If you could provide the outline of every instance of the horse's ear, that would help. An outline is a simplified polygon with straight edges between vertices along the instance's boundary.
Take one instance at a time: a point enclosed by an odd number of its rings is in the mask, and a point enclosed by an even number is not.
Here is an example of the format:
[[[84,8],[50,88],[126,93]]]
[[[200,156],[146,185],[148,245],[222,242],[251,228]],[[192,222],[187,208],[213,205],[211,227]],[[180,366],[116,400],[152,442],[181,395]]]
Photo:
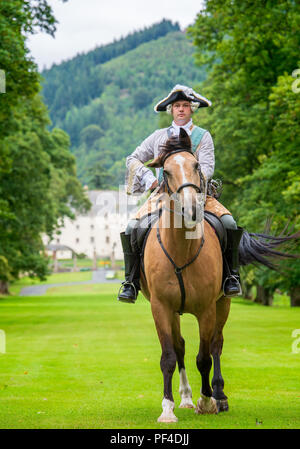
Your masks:
[[[160,157],[159,156],[156,158],[151,162],[147,164],[147,167],[152,167],[157,168],[162,167],[162,162]]]
[[[185,147],[191,148],[191,140],[189,136],[185,130],[184,128],[180,127],[179,138],[180,143]]]
[[[188,136],[188,135],[184,128],[182,127],[180,127],[180,130],[179,135],[180,139],[183,138],[189,137]]]

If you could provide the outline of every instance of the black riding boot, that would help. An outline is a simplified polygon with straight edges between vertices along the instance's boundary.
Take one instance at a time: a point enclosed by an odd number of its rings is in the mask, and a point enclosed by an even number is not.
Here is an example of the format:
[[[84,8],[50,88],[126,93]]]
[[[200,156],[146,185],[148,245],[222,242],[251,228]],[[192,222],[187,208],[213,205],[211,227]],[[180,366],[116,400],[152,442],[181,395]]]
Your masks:
[[[125,270],[125,281],[123,282],[118,295],[118,300],[129,303],[133,303],[136,301],[139,289],[140,289],[139,281],[140,269],[140,255],[136,254],[132,251],[131,242],[131,235],[123,233],[120,234],[122,246],[124,254]]]
[[[241,237],[242,237],[243,229],[238,227],[237,229],[226,229],[227,233],[227,247],[224,256],[224,268],[223,285],[223,289],[224,295],[229,297],[238,295],[242,293],[239,276],[239,245]]]

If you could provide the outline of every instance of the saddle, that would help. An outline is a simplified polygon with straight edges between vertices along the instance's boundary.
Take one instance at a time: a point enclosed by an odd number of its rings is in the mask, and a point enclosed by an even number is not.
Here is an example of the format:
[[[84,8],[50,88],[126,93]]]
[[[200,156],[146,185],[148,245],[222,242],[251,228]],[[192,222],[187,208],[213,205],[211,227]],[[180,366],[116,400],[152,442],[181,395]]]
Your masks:
[[[140,255],[143,260],[144,250],[149,233],[151,229],[158,220],[160,216],[161,211],[159,210],[143,216],[137,223],[133,229],[131,235],[131,244],[133,252]],[[213,213],[208,211],[204,211],[204,218],[210,225],[214,230],[217,236],[223,253],[225,252],[227,245],[227,234],[224,226],[221,220]]]

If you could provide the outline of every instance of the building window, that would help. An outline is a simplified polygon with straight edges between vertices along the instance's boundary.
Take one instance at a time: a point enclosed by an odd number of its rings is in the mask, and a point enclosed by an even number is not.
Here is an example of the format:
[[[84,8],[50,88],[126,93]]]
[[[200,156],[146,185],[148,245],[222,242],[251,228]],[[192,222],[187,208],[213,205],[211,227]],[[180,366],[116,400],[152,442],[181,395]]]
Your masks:
[[[106,243],[109,244],[110,243],[110,239],[108,235],[106,238]]]
[[[76,244],[80,243],[79,242],[79,238],[76,238]]]
[[[79,224],[77,224],[76,227],[77,230],[81,229],[80,228]]]
[[[58,237],[56,240],[57,245],[58,244],[60,243],[60,239]]]
[[[90,237],[90,242],[93,243],[94,243],[94,237]]]
[[[93,230],[94,229],[94,225],[92,223],[90,226],[91,230]]]

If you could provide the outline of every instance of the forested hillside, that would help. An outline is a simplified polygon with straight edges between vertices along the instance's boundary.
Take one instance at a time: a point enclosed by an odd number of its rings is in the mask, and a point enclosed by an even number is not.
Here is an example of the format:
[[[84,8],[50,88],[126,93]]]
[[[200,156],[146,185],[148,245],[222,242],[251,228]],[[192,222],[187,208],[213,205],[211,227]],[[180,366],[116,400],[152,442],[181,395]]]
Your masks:
[[[98,187],[117,186],[124,183],[125,165],[125,157],[134,150],[137,145],[158,126],[158,115],[153,111],[153,107],[158,100],[165,96],[176,83],[188,84],[192,85],[204,79],[204,70],[195,66],[193,57],[194,49],[184,32],[178,31],[178,25],[164,21],[152,27],[130,35],[126,38],[83,55],[43,72],[44,82],[43,94],[50,111],[53,126],[62,128],[70,135],[72,150],[77,159],[78,175],[83,183],[88,183],[90,187]]]
[[[44,79],[43,86],[43,95],[48,106],[51,114],[56,119],[63,119],[68,111],[73,106],[80,106],[88,104],[92,99],[101,95],[107,83],[107,79],[101,71],[101,65],[136,48],[142,44],[159,38],[166,35],[168,32],[180,30],[178,24],[173,24],[170,21],[164,20],[162,22],[140,31],[130,34],[126,37],[107,45],[101,46],[85,54],[80,54],[73,58],[57,65],[55,63],[50,69],[43,72]]]

